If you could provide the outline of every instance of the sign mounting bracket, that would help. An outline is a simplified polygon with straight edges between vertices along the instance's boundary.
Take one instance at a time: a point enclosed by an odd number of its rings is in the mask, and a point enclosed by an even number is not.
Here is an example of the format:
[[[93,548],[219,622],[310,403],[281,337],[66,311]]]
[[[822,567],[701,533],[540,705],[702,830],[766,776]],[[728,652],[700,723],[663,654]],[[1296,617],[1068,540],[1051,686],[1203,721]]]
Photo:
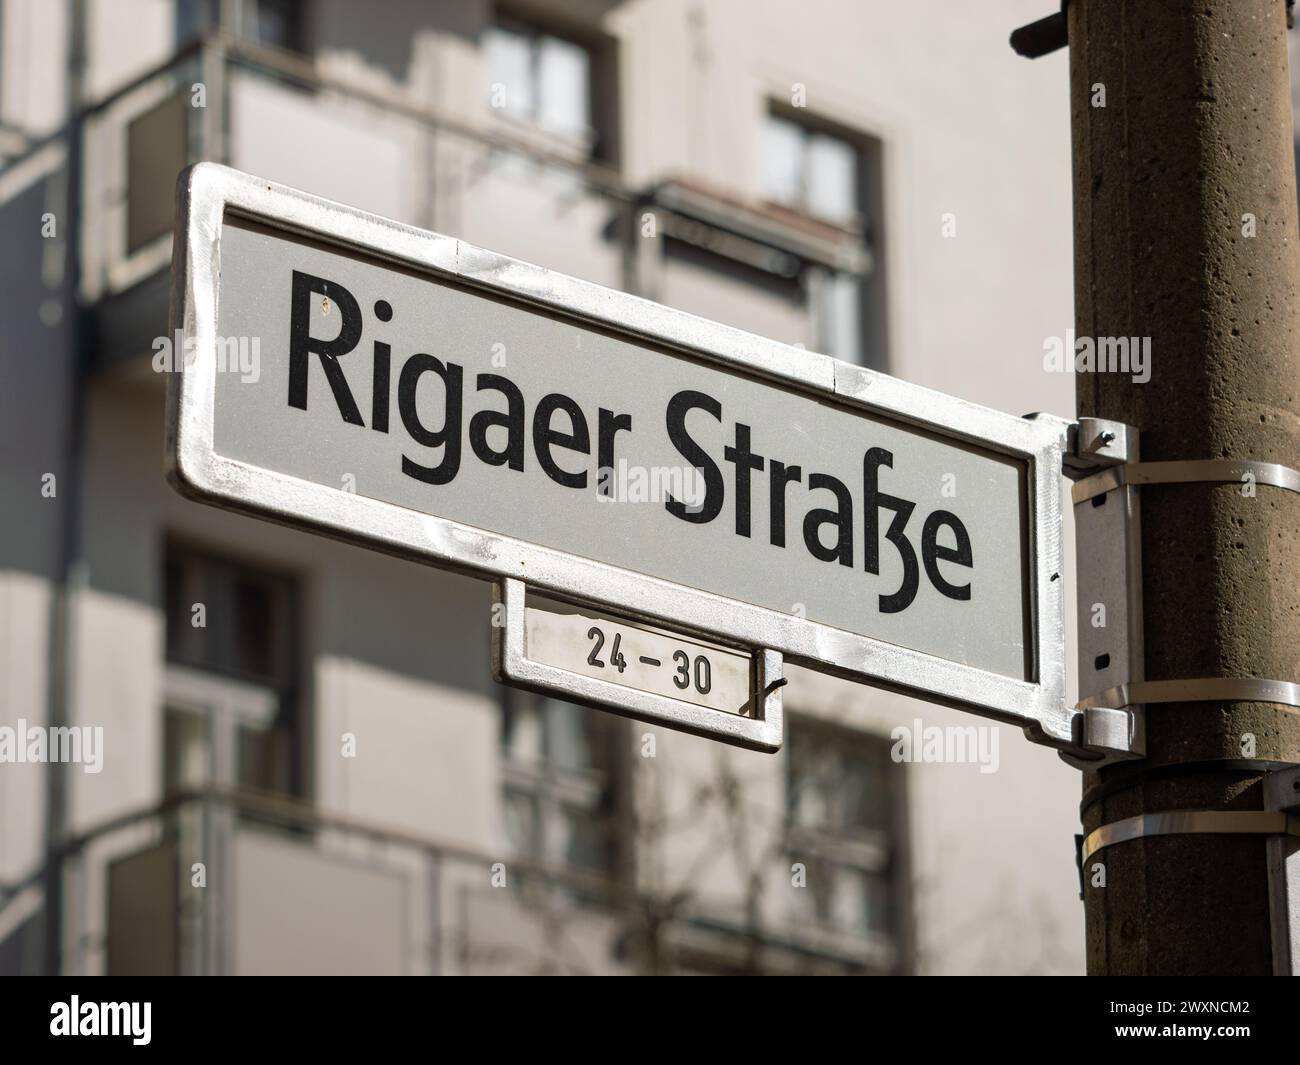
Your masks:
[[[1095,769],[1109,763],[1145,757],[1144,707],[1137,705],[1114,707],[1092,705],[1098,695],[1121,684],[1144,680],[1142,617],[1140,497],[1136,487],[1118,482],[1112,489],[1074,503],[1077,586],[1077,648],[1079,705],[1074,727],[1081,753],[1062,751],[1063,759],[1080,769]],[[1139,432],[1129,425],[1084,416],[1071,430],[1062,469],[1066,477],[1076,481],[1138,460]]]

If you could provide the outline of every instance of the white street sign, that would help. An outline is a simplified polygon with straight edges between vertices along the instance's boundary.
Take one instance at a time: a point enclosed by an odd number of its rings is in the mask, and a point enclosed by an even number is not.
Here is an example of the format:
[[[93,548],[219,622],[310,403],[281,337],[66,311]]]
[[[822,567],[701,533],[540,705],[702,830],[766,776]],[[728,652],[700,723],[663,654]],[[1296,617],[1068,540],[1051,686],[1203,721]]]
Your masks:
[[[1070,742],[1063,678],[1060,465],[1068,423],[1051,417],[1014,417],[208,164],[185,173],[173,271],[173,327],[190,357],[170,392],[171,477],[189,495],[497,581],[506,578],[679,632],[691,632],[1025,725],[1047,742]]]

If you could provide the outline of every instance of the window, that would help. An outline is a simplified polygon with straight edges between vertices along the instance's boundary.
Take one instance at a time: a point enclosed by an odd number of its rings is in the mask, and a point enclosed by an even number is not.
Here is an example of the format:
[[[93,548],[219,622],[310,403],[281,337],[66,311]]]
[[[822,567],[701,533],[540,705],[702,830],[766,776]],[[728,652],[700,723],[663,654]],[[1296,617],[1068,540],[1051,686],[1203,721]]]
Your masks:
[[[515,854],[549,864],[563,865],[593,874],[612,874],[614,866],[615,815],[614,770],[611,742],[616,725],[608,716],[574,704],[507,689],[503,711],[502,740],[505,827],[508,840]]]
[[[768,114],[764,124],[761,156],[763,189],[766,198],[778,204],[838,223],[852,225],[857,223],[860,209],[858,153],[854,146],[844,139],[806,127],[778,114]]]
[[[163,787],[165,792],[214,786],[283,793],[290,791],[287,766],[286,730],[277,726],[279,702],[274,691],[172,665],[167,672],[165,683]]]
[[[252,42],[300,52],[306,51],[303,0],[238,0],[231,9],[234,25],[227,28],[240,38]],[[178,0],[175,15],[176,39],[179,44],[184,44],[198,34],[211,31],[219,25],[223,12],[222,0]]]
[[[232,559],[186,547],[168,546],[165,565],[165,591],[167,603],[167,659],[210,672],[224,674],[284,691],[291,688],[295,671],[296,596],[292,577],[265,571]]]
[[[880,149],[878,143],[867,137],[844,134],[812,122],[797,121],[789,115],[774,110],[765,117],[761,134],[760,157],[763,198],[778,206],[824,222],[860,231],[872,265],[864,275],[819,267],[808,280],[817,348],[838,358],[882,370],[884,366],[884,302],[882,276],[879,268],[881,247]]]
[[[177,44],[182,46],[189,43],[191,39],[215,28],[218,21],[217,13],[219,0],[177,0],[175,11],[175,35]]]
[[[240,0],[237,10],[237,21],[236,31],[241,37],[257,43],[300,52],[305,51],[303,8],[302,0]]]
[[[160,238],[171,234],[175,221],[172,191],[179,173],[189,162],[189,118],[192,112],[189,93],[185,91],[171,96],[131,121],[127,130],[126,254],[130,256]]]
[[[171,789],[212,784],[288,793],[299,793],[300,760],[297,703],[297,591],[292,578],[188,547],[168,545],[164,567],[167,668],[164,719],[164,787]]]
[[[888,739],[795,719],[791,724],[787,746],[787,820],[792,862],[802,862],[806,867],[807,889],[794,893],[801,920],[834,932],[861,937],[882,937],[897,944],[901,938],[901,903],[906,887],[901,881],[904,822],[902,770],[890,759]]]
[[[489,104],[497,112],[568,142],[587,154],[609,161],[611,154],[611,138],[606,134],[611,125],[613,88],[608,72],[610,46],[597,42],[587,43],[514,21],[504,20],[488,28],[482,42]]]

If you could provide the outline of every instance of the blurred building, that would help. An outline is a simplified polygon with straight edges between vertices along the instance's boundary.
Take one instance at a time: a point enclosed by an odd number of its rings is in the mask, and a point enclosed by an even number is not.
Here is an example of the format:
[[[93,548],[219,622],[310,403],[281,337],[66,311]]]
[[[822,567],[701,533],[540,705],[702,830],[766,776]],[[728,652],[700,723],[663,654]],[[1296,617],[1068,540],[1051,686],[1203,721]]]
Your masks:
[[[175,177],[185,164],[204,158],[1009,411],[1071,413],[1073,379],[1042,372],[1043,341],[1071,326],[1068,104],[1064,54],[1031,65],[1011,55],[1006,34],[1051,7],[1043,0],[971,4],[750,0],[349,1],[339,0],[0,0],[0,724],[102,726],[103,768],[0,763],[0,971],[73,973],[908,972],[1073,972],[1082,969],[1082,920],[1074,855],[1078,774],[1010,728],[792,668],[785,749],[776,756],[749,753],[498,687],[490,680],[488,585],[182,500],[162,480],[164,378],[151,367],[156,338],[165,336]],[[998,766],[894,763],[890,729],[915,722],[997,729]]]

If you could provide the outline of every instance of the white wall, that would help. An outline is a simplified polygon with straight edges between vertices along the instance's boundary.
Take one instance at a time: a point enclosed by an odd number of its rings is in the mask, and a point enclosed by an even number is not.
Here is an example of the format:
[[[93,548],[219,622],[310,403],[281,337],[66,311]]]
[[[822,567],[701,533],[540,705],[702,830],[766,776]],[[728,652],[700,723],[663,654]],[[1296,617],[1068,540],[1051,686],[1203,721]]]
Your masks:
[[[161,477],[163,391],[155,381],[142,384],[107,381],[96,384],[91,397],[91,440],[85,516],[88,588],[78,596],[77,720],[82,724],[104,724],[113,755],[100,775],[76,779],[73,810],[76,828],[158,799],[161,786],[160,748],[163,646],[159,609],[164,538],[170,533],[233,556],[244,556],[294,572],[306,594],[308,695],[315,703],[316,797],[323,808],[366,817],[455,842],[485,841],[495,794],[496,706],[488,675],[488,590],[481,584],[187,501],[176,495]],[[357,758],[343,758],[341,736],[347,730],[357,735]]]
[[[66,4],[39,0],[13,0],[0,7],[0,120],[31,135],[40,136],[53,132],[63,121],[66,103]]]

